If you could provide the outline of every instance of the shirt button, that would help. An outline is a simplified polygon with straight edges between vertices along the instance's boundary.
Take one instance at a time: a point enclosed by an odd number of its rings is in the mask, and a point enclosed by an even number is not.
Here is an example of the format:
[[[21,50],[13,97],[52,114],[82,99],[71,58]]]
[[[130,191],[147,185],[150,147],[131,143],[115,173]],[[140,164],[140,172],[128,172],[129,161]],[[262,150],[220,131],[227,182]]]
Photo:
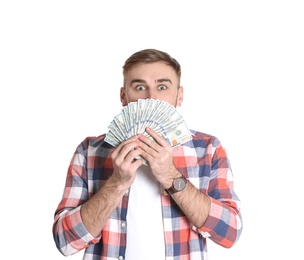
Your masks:
[[[126,223],[124,222],[122,222],[121,225],[122,228],[125,228],[126,227]]]
[[[123,256],[119,256],[118,258],[119,260],[123,260]]]

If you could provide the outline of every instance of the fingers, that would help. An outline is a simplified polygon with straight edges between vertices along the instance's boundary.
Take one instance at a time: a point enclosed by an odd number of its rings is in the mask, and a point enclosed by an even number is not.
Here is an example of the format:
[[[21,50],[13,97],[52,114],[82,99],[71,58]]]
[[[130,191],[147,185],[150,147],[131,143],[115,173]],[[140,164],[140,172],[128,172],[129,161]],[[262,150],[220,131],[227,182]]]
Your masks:
[[[166,140],[161,136],[151,129],[147,127],[146,131],[153,139],[147,137],[141,134],[138,135],[139,142],[139,146],[142,151],[142,156],[151,163],[152,163],[151,159],[152,160],[156,159],[162,161],[172,155],[172,148],[170,144],[168,144]]]
[[[138,140],[136,136],[133,137],[123,142],[118,146],[117,146],[112,155],[115,158],[120,154],[124,156],[124,158],[129,151],[130,153],[130,150],[135,149],[138,144]]]
[[[155,151],[158,153],[162,151],[164,149],[171,149],[171,147],[164,138],[157,133],[153,130],[151,128],[147,128],[146,131],[152,138],[149,138],[141,134],[138,135],[138,139],[142,142],[140,142],[140,147],[146,152],[152,155],[153,155]]]
[[[116,148],[111,155],[114,166],[121,174],[129,174],[133,175],[138,167],[143,163],[142,160],[137,160],[138,157],[142,157],[149,162],[150,166],[162,164],[166,161],[171,162],[171,158],[173,154],[171,145],[160,135],[153,130],[147,127],[146,131],[152,138],[147,137],[142,134],[139,134],[123,142],[118,146]]]
[[[113,152],[111,156],[112,160],[114,164],[114,168],[116,168],[121,172],[130,172],[130,173],[134,171],[142,164],[142,160],[137,160],[141,155],[142,157],[143,152],[139,145],[140,142],[137,136],[134,136],[129,139],[123,142],[118,146],[116,148]]]
[[[147,128],[145,129],[148,134],[160,145],[164,147],[168,146],[168,144],[166,140],[160,135],[156,133],[153,129],[149,128]]]

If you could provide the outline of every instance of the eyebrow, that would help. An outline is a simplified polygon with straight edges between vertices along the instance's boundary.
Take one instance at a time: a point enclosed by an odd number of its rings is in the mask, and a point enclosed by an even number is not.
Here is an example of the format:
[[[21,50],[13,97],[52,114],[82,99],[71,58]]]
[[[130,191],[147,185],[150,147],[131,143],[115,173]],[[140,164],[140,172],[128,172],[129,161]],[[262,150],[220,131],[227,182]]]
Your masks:
[[[155,80],[156,83],[170,82],[168,83],[172,84],[172,81],[170,79],[166,78],[163,78]],[[133,79],[131,82],[131,84],[136,83],[146,83],[146,81],[141,79]]]

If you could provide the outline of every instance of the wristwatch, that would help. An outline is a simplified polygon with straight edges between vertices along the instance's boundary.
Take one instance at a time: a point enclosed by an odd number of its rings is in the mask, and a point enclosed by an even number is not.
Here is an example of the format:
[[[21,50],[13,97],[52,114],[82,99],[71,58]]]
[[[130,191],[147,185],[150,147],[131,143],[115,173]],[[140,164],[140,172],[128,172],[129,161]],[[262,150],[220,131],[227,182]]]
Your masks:
[[[177,192],[179,192],[185,189],[187,182],[186,178],[182,175],[183,176],[173,179],[172,186],[170,188],[166,189],[169,194],[173,194]]]

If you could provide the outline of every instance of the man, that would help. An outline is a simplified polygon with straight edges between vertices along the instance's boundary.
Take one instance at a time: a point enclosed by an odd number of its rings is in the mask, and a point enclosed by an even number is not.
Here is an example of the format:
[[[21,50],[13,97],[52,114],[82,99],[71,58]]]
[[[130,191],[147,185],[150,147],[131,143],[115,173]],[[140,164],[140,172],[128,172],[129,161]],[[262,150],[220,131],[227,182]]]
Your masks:
[[[231,167],[224,148],[216,137],[192,130],[192,140],[173,148],[168,144],[166,140],[148,127],[146,131],[153,139],[140,134],[136,135],[114,147],[104,141],[106,134],[96,137],[87,137],[77,148],[69,166],[63,197],[55,213],[53,233],[56,246],[63,255],[71,255],[85,248],[84,259],[121,259],[132,260],[143,259],[147,260],[184,259],[207,259],[206,238],[210,239],[221,246],[231,248],[239,238],[242,231],[242,220],[240,212],[240,202],[234,190]],[[157,99],[165,101],[176,107],[181,106],[183,99],[183,88],[180,84],[181,70],[179,63],[167,53],[153,49],[147,49],[135,53],[127,59],[123,67],[124,84],[120,91],[120,98],[123,106],[140,99]],[[149,163],[143,166],[143,160],[136,160],[140,155]]]

